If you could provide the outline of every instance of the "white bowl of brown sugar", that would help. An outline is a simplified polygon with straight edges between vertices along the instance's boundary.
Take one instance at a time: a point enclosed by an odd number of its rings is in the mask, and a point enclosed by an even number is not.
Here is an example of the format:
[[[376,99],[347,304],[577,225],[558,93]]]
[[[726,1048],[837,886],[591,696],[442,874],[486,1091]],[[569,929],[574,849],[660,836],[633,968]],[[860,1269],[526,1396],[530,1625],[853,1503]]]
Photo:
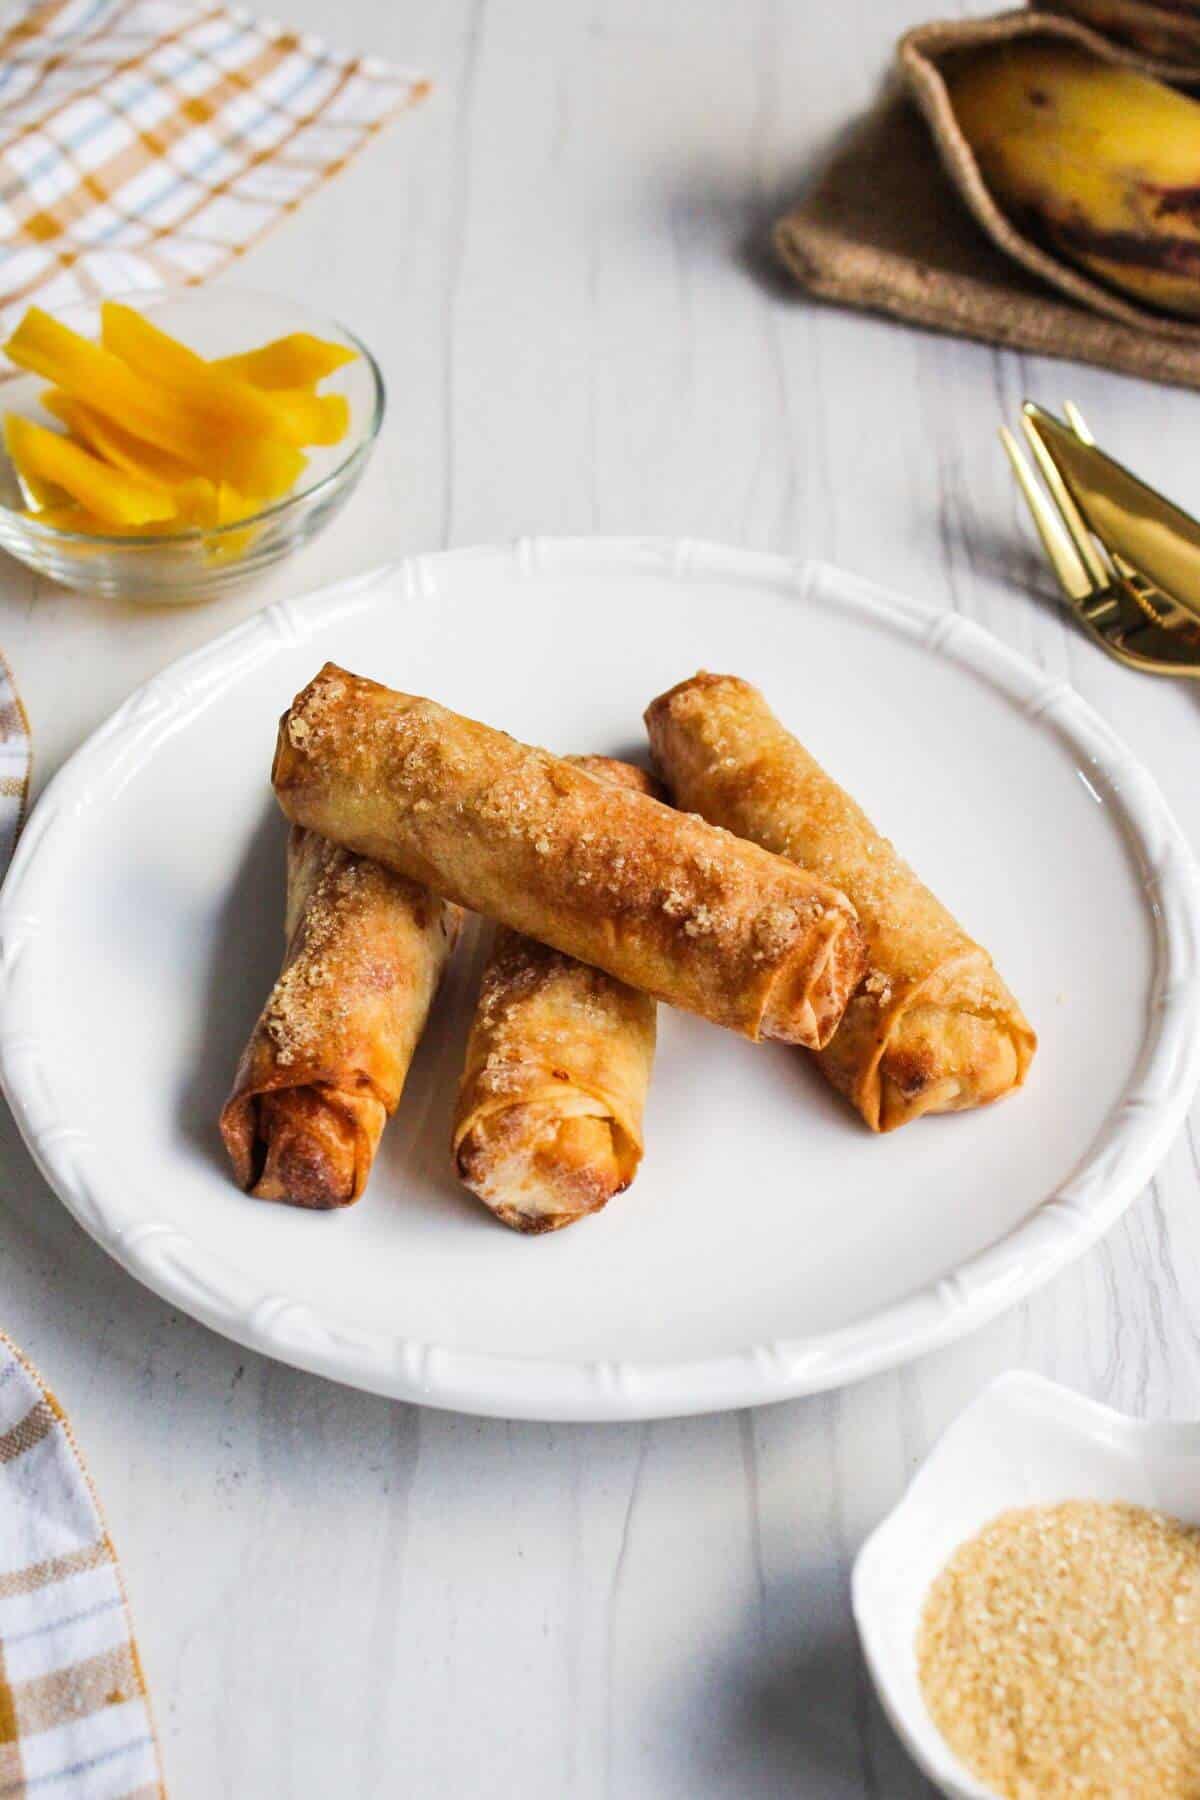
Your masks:
[[[945,1433],[899,1503],[863,1546],[853,1570],[853,1607],[868,1667],[890,1721],[925,1774],[955,1800],[1143,1800],[1191,1800],[1200,1793],[1200,1424],[1147,1423],[1127,1417],[1032,1374],[1010,1373],[993,1382]]]

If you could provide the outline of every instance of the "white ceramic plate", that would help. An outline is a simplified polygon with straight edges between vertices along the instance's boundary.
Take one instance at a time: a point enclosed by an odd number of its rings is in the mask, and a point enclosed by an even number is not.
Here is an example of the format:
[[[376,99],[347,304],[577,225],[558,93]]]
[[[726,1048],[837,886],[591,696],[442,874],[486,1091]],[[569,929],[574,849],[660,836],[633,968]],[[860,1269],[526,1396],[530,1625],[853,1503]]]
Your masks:
[[[421,559],[266,612],[149,683],[68,764],[35,810],[0,900],[4,1086],[34,1156],[77,1219],[140,1280],[216,1329],[284,1360],[384,1393],[508,1416],[589,1419],[665,1415],[766,1401],[841,1384],[943,1342],[1012,1303],[1100,1235],[1144,1184],[1184,1115],[1200,1053],[1196,878],[1185,846],[1152,783],[1081,699],[954,614],[937,615],[831,569],[697,544],[650,541],[540,541]],[[281,947],[283,834],[267,781],[278,713],[327,657],[559,749],[639,753],[647,699],[702,665],[752,678],[996,957],[1042,1037],[1028,1090],[997,1108],[873,1138],[823,1084],[806,1058],[664,1011],[639,1181],[597,1218],[536,1241],[507,1233],[453,1182],[446,1155],[450,1115],[479,958],[471,943],[458,958],[361,1204],[341,1215],[310,1215],[245,1199],[229,1181],[214,1123],[237,1056],[276,970]]]
[[[917,1673],[915,1638],[928,1587],[958,1547],[1007,1508],[1082,1499],[1124,1502],[1153,1508],[1200,1525],[1200,1424],[1146,1423],[1097,1404],[1037,1375],[1010,1372],[990,1384],[945,1433],[897,1506],[862,1547],[853,1570],[853,1605],[866,1659],[885,1710],[916,1762],[951,1800],[995,1800],[994,1791],[971,1775],[951,1752],[924,1704]]]

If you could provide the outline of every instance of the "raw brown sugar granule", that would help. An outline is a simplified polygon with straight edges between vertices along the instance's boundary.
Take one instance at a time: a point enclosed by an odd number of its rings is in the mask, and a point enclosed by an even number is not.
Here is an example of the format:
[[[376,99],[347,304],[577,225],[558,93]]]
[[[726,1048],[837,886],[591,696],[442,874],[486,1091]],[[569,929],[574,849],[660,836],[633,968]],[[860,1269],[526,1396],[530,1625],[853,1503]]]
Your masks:
[[[923,1610],[916,1645],[920,1683],[928,1709],[953,1751],[976,1776],[1008,1800],[1200,1800],[1200,1530],[1135,1505],[1073,1501],[1006,1511],[956,1552],[932,1585]]]

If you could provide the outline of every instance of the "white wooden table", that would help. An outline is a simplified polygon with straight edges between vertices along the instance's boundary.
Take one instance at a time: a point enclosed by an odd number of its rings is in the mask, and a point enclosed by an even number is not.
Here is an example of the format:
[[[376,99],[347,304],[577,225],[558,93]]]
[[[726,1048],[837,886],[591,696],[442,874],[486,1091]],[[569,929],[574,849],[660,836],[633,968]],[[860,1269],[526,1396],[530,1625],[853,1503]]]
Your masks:
[[[761,1411],[631,1427],[544,1427],[451,1417],[347,1392],[224,1343],[135,1285],[84,1236],[36,1175],[6,1116],[3,1125],[2,1320],[55,1386],[75,1420],[125,1563],[176,1800],[363,1797],[684,1800],[927,1794],[870,1696],[846,1604],[851,1556],[941,1429],[987,1378],[1010,1366],[1032,1366],[1120,1406],[1151,1415],[1200,1413],[1200,1164],[1190,1131],[1111,1237],[1033,1300],[959,1346],[845,1392]],[[829,558],[967,614],[1076,686],[1142,754],[1200,846],[1196,693],[1138,680],[1097,654],[1030,585],[1036,565],[994,434],[1022,396],[1075,397],[1106,438],[1167,489],[1200,501],[1200,397],[969,345],[803,303],[761,264],[764,227],[847,117],[866,102],[898,32],[933,9],[917,0],[842,0],[836,8],[765,0],[438,0],[287,0],[287,18],[430,71],[437,92],[244,263],[234,280],[301,296],[346,317],[381,354],[392,395],[387,432],[359,497],[324,539],[246,594],[197,611],[140,611],[54,591],[9,563],[0,570],[0,634],[34,721],[39,783],[137,682],[266,601],[407,552],[536,532],[678,532]]]

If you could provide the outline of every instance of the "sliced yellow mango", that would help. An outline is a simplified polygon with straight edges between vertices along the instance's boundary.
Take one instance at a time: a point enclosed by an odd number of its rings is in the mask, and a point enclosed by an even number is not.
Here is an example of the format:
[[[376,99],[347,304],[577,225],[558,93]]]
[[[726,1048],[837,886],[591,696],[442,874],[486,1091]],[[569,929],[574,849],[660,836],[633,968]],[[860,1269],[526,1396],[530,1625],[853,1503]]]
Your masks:
[[[86,448],[122,472],[154,481],[166,487],[174,497],[178,518],[182,524],[210,526],[248,515],[261,503],[248,500],[229,485],[192,472],[183,461],[138,439],[82,401],[59,390],[49,390],[41,396],[42,404],[69,428],[75,438]]]
[[[135,370],[173,387],[224,426],[279,436],[297,446],[335,444],[345,435],[350,419],[349,401],[342,395],[318,396],[303,382],[271,387],[236,374],[223,361],[209,362],[132,309],[115,301],[102,307],[102,342]],[[311,343],[319,348],[321,340],[312,339]]]
[[[339,394],[317,395],[302,387],[272,390],[272,400],[287,413],[299,444],[323,446],[337,444],[346,434],[350,421],[350,406],[346,397]]]
[[[358,353],[345,346],[305,333],[293,333],[244,353],[216,359],[209,366],[268,390],[312,387],[355,358]]]
[[[244,496],[230,484],[194,474],[182,461],[138,439],[75,397],[52,388],[41,395],[41,404],[63,422],[84,446],[124,473],[149,478],[167,487],[174,497],[180,523],[212,527],[236,522],[258,511],[262,502]],[[52,504],[51,495],[38,506]],[[86,516],[82,528],[89,528]]]
[[[160,393],[109,352],[67,328],[37,307],[30,307],[5,348],[10,360],[55,382],[57,387],[110,415],[115,415],[127,429],[158,447],[171,451],[189,461],[199,447],[186,419],[164,401]]]
[[[28,471],[16,468],[23,497],[32,508],[37,509],[52,508],[64,503],[66,497],[60,487],[40,479]]]
[[[25,516],[58,529],[104,537],[129,538],[157,537],[167,539],[178,535],[179,521],[156,521],[135,525],[120,525],[100,519],[80,505],[65,505],[28,510]]]
[[[10,360],[39,374],[138,437],[182,459],[196,472],[229,481],[246,494],[267,499],[282,496],[293,486],[306,465],[304,457],[294,445],[255,434],[214,429],[214,419],[171,390],[133,369],[112,351],[73,332],[39,308],[30,307],[6,347]]]
[[[213,523],[220,526],[234,523],[250,516],[259,509],[258,503],[249,500],[230,485],[226,483],[220,483],[217,490],[217,508]]]
[[[200,479],[184,460],[139,438],[83,400],[60,389],[49,389],[41,395],[41,404],[63,423],[82,444],[124,472],[171,484]]]
[[[9,414],[5,420],[5,439],[8,452],[23,479],[53,483],[103,521],[118,526],[138,526],[175,518],[177,505],[170,491],[159,484],[117,471],[69,439],[17,415]]]
[[[74,503],[62,503],[25,509],[25,516],[37,522],[57,529],[83,532],[90,531],[102,531],[105,527],[83,508]]]
[[[122,526],[101,519],[76,502],[64,499],[24,509],[24,515],[37,523],[63,531],[104,536],[159,536],[170,539],[189,523],[183,516],[173,521],[153,522],[135,526]],[[233,524],[257,510],[257,505],[226,484],[214,485],[204,482],[208,499],[214,506],[193,522],[209,526]],[[260,528],[250,525],[242,529],[226,531],[205,543],[205,554],[209,562],[228,564],[240,560],[257,540]],[[60,490],[47,488],[45,492],[58,494]]]
[[[218,522],[220,483],[215,483],[206,477],[194,476],[185,481],[171,484],[170,491],[175,501],[178,519],[183,525],[208,527]]]
[[[230,562],[240,559],[259,538],[262,531],[262,525],[249,524],[240,530],[229,530],[212,539],[208,546],[208,556],[211,561]],[[218,492],[218,515],[214,523],[221,526],[233,525],[249,517],[256,508],[227,484],[222,484]]]
[[[105,302],[101,310],[101,338],[103,345],[140,374],[167,387],[212,421],[216,429],[280,438],[299,447],[305,440],[298,435],[297,410],[277,403],[273,396],[245,381],[215,369],[200,356],[128,306],[115,302]]]

